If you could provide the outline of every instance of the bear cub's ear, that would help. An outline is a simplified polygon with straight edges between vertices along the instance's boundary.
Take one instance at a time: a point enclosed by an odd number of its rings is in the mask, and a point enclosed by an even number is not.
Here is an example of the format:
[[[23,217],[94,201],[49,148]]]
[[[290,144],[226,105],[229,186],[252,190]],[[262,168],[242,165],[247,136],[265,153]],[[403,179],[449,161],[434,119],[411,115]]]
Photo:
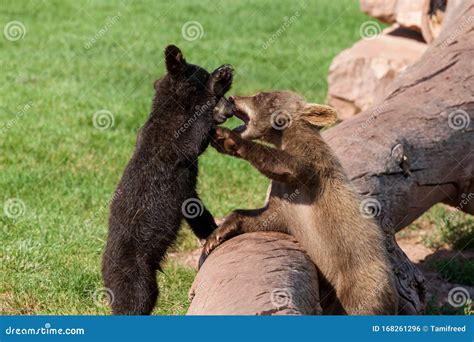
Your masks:
[[[170,45],[166,47],[164,52],[166,65],[167,70],[170,75],[176,75],[184,71],[186,65],[186,61],[180,49],[174,45]]]
[[[337,114],[334,108],[324,105],[310,103],[305,105],[303,109],[302,115],[304,120],[311,124],[316,126],[321,127],[327,126],[336,122],[337,120]]]

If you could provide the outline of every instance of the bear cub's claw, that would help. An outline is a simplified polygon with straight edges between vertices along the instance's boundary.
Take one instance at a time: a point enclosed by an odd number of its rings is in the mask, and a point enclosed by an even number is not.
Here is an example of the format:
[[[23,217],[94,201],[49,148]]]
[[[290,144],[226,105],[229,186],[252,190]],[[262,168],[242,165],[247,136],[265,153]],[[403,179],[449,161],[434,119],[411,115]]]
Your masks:
[[[243,144],[243,140],[241,139],[239,135],[234,132],[233,131],[223,127],[217,127],[215,131],[214,135],[211,140],[211,144],[218,152],[234,156],[238,156],[239,152],[239,148],[241,148]]]
[[[208,89],[218,97],[222,97],[226,92],[230,90],[232,84],[233,78],[233,69],[231,65],[226,64],[218,68],[211,74]]]
[[[238,225],[229,217],[226,222],[225,222],[212,233],[206,241],[203,247],[199,262],[198,268],[200,269],[202,265],[207,258],[211,253],[215,249],[226,241],[235,236],[239,234],[238,229]]]

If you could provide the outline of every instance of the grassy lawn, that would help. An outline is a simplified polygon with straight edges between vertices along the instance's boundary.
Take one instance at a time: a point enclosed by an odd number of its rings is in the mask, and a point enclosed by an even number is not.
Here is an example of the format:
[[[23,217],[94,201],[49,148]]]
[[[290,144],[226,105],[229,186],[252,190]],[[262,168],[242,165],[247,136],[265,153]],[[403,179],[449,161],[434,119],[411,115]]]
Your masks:
[[[107,314],[109,309],[101,304],[98,292],[101,288],[100,259],[106,236],[109,199],[134,148],[137,131],[147,117],[153,93],[153,82],[164,74],[163,48],[172,42],[182,49],[188,61],[212,69],[227,62],[235,66],[236,72],[232,93],[251,94],[263,89],[292,89],[304,95],[308,101],[325,102],[327,69],[333,57],[359,39],[359,25],[368,19],[359,11],[357,2],[352,0],[276,1],[151,1],[126,2],[99,1],[89,2],[4,0],[0,9],[1,27],[12,21],[20,21],[27,31],[23,38],[13,42],[0,36],[0,210],[7,205],[18,204],[18,215],[6,215],[0,211],[0,312],[8,314]],[[264,199],[268,181],[244,162],[219,155],[210,148],[200,159],[199,191],[204,202],[216,217],[222,217],[235,208],[260,206]],[[155,314],[184,314],[187,307],[187,293],[196,272],[169,261],[159,279],[162,293]],[[94,112],[106,110],[113,114],[114,125],[101,131],[93,126]],[[183,24],[195,20],[203,26],[203,36],[190,42],[182,34]],[[174,249],[184,251],[193,249],[198,244],[186,228]],[[266,44],[291,16],[297,17],[275,40]]]

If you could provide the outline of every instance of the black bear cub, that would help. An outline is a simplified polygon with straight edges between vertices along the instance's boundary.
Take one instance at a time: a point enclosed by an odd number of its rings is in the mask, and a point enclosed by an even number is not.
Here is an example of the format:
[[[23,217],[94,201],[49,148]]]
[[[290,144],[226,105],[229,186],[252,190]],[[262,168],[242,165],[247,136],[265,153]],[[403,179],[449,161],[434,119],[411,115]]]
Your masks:
[[[227,65],[222,66],[210,74],[203,68],[187,63],[182,53],[176,46],[170,45],[165,49],[166,75],[155,83],[156,92],[153,101],[151,114],[139,133],[134,153],[126,168],[115,193],[111,206],[108,237],[102,263],[102,272],[105,286],[112,291],[111,305],[113,314],[150,314],[154,307],[159,293],[156,281],[156,271],[160,269],[160,262],[164,259],[167,249],[174,241],[183,218],[185,218],[196,235],[203,240],[217,227],[213,217],[203,205],[196,192],[196,186],[198,170],[198,157],[206,148],[216,124],[224,120],[220,115],[213,116],[213,110],[232,84],[232,68]]]

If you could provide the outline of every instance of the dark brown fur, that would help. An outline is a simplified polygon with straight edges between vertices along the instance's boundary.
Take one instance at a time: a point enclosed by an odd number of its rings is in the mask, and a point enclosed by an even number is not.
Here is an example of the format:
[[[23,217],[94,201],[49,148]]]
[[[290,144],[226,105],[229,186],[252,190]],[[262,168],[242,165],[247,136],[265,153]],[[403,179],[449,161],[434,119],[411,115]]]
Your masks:
[[[395,287],[393,273],[387,257],[382,233],[373,220],[362,215],[359,208],[361,200],[351,185],[339,161],[320,135],[320,128],[335,121],[337,115],[331,107],[314,104],[308,104],[299,96],[291,92],[258,93],[255,97],[239,97],[231,98],[235,103],[236,115],[246,121],[247,125],[236,130],[239,134],[224,128],[217,128],[214,146],[221,152],[247,160],[259,171],[272,180],[266,205],[262,209],[248,210],[236,210],[226,218],[223,224],[209,237],[204,248],[201,263],[213,249],[224,241],[236,235],[248,232],[273,230],[291,234],[299,241],[319,268],[323,278],[327,280],[326,293],[322,293],[323,307],[326,313],[369,314],[395,314],[397,310],[398,295]],[[276,146],[271,147],[253,142],[256,138]]]
[[[122,176],[111,205],[108,239],[103,257],[102,272],[105,286],[112,291],[111,302],[113,314],[148,314],[152,311],[158,296],[156,274],[169,246],[174,242],[183,217],[182,204],[188,199],[193,198],[195,203],[201,204],[200,215],[186,218],[194,233],[200,238],[206,238],[216,226],[213,217],[201,203],[195,189],[198,171],[198,157],[208,145],[210,135],[215,127],[213,109],[226,91],[230,88],[232,77],[232,69],[228,66],[221,66],[210,75],[206,70],[186,62],[180,50],[174,46],[168,46],[165,51],[167,74],[155,83],[156,92],[149,118],[139,132],[135,151]]]

